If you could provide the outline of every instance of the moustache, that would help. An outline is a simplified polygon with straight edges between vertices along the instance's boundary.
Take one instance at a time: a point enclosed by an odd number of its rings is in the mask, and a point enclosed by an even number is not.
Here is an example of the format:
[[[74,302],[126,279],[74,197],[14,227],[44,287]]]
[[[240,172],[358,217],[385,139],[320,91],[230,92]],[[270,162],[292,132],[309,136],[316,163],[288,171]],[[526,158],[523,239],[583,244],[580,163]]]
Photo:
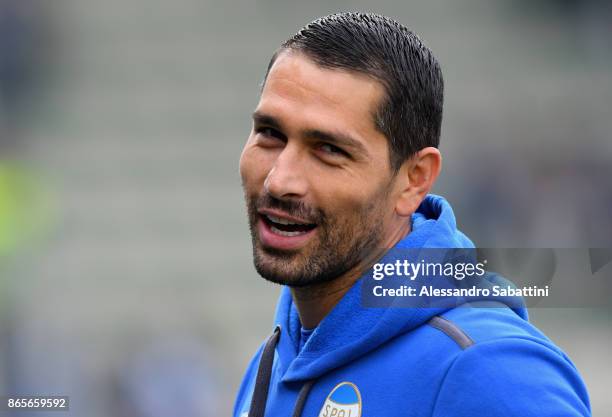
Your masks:
[[[292,216],[313,224],[320,224],[324,222],[326,217],[322,210],[313,208],[298,200],[285,199],[283,200],[276,198],[267,193],[251,201],[249,205],[253,214],[262,209],[276,209],[284,212]]]

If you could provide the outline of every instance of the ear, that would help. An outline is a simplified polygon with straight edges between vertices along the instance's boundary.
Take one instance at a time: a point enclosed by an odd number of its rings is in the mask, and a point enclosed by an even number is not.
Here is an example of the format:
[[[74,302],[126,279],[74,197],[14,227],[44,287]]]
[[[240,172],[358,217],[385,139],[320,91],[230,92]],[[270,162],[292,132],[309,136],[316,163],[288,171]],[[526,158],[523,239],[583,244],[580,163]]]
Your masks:
[[[422,201],[433,186],[439,175],[441,169],[442,159],[441,155],[438,149],[433,147],[426,147],[416,153],[401,166],[398,175],[399,196],[397,200],[395,209],[397,214],[401,216],[409,216],[416,211]]]

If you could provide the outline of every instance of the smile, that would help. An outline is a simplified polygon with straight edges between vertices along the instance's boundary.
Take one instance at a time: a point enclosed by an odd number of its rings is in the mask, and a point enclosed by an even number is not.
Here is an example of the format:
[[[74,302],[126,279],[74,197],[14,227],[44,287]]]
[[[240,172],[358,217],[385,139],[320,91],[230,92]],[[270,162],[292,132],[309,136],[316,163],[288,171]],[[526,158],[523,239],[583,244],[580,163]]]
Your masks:
[[[264,215],[263,217],[264,221],[268,224],[273,232],[283,236],[297,236],[306,233],[317,226],[313,224],[292,222],[286,219],[270,215]]]
[[[276,249],[287,250],[297,249],[304,245],[312,236],[315,232],[317,225],[294,218],[282,214],[272,213],[266,210],[266,212],[260,212],[260,221],[258,222],[259,236],[264,246],[271,247]]]

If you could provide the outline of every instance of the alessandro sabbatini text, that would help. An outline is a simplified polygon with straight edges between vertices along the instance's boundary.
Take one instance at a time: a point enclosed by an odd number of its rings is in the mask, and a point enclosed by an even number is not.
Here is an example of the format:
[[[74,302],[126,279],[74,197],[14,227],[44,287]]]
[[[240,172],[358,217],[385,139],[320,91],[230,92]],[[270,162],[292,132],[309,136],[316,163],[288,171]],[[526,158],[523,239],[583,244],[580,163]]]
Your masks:
[[[477,260],[472,250],[444,250],[436,249],[429,252],[419,252],[409,251],[402,256],[397,256],[402,253],[397,251],[374,265],[366,276],[362,288],[362,300],[365,307],[443,307],[449,305],[454,306],[476,301],[510,300],[511,304],[522,305],[526,298],[543,298],[549,296],[549,285],[535,285],[517,286],[506,278],[487,270],[487,259]]]

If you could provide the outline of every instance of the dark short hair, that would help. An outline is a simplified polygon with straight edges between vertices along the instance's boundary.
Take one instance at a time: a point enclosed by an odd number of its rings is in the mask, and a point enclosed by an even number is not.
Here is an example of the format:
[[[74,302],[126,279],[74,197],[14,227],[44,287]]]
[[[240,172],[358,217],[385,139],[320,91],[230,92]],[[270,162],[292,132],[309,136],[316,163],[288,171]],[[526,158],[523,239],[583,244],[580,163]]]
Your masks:
[[[391,168],[396,171],[402,164],[419,150],[429,146],[438,147],[441,127],[443,102],[443,78],[439,64],[433,54],[413,32],[393,19],[376,14],[351,12],[334,14],[320,18],[310,23],[281,45],[271,59],[266,73],[266,77],[279,54],[287,49],[303,53],[323,68],[340,69],[359,72],[374,78],[384,86],[386,95],[373,118],[377,129],[385,135],[389,142]]]

